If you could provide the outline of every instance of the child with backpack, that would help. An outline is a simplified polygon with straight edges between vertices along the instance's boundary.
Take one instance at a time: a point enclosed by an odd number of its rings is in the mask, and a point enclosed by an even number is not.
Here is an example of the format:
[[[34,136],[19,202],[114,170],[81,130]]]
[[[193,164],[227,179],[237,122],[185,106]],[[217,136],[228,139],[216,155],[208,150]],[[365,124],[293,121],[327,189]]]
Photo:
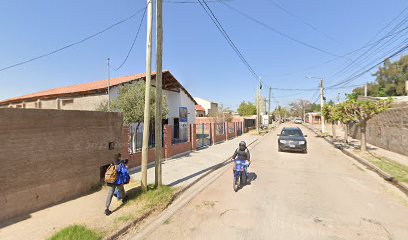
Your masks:
[[[109,209],[112,199],[114,195],[118,198],[118,200],[122,199],[123,204],[128,201],[128,197],[125,192],[123,185],[129,183],[130,177],[126,166],[127,160],[121,160],[121,153],[117,153],[112,165],[111,164],[108,168],[105,174],[105,181],[109,189],[108,194],[105,205],[105,215],[107,216],[113,213]]]

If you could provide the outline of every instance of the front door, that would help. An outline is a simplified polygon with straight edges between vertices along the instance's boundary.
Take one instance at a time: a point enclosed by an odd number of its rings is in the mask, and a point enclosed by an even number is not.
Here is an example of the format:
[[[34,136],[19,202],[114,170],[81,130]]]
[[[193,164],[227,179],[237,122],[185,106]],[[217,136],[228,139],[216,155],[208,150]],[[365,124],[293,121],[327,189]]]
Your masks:
[[[179,118],[174,118],[174,125],[173,134],[173,138],[178,139],[179,139],[179,129],[180,131],[179,122]]]

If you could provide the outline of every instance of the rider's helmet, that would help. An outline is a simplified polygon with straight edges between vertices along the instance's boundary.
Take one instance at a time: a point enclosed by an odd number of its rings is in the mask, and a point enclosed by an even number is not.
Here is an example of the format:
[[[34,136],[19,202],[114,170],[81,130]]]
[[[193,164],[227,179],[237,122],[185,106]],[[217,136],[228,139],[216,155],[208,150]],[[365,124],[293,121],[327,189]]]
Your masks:
[[[246,149],[246,143],[243,141],[242,140],[239,144],[239,148],[241,151],[245,151]]]

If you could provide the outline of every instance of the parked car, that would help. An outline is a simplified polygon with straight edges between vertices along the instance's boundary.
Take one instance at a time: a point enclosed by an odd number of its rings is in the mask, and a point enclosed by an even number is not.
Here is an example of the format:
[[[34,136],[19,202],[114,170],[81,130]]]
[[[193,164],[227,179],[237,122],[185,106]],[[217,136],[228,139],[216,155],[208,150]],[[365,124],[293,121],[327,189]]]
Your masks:
[[[307,153],[307,142],[305,138],[308,135],[303,135],[303,133],[299,127],[287,127],[283,128],[280,134],[276,134],[279,136],[278,141],[278,151],[295,151],[300,152]]]
[[[294,121],[294,123],[298,124],[302,124],[303,122],[304,121],[300,118],[296,118]]]

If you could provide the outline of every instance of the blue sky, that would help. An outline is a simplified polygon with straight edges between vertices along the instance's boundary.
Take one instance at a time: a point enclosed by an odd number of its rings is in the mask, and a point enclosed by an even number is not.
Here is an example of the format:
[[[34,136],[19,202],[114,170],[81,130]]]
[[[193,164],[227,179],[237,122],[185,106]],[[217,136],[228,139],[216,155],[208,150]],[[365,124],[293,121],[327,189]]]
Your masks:
[[[178,4],[165,2],[164,7],[164,69],[170,70],[192,95],[221,103],[234,109],[244,100],[253,101],[257,82],[227,44],[199,4]],[[110,25],[130,15],[145,6],[145,1],[114,1],[94,0],[80,1],[20,0],[8,1],[2,0],[0,4],[0,24],[2,31],[0,42],[0,68],[40,55],[81,39]],[[234,0],[227,3],[232,6],[290,36],[338,55],[342,55],[362,46],[403,9],[407,6],[406,0],[329,0],[273,0],[283,7],[320,30],[324,35],[312,29],[296,18],[286,13],[272,4],[271,0]],[[329,78],[348,63],[348,59],[339,59],[328,64],[318,65],[335,57],[291,41],[254,23],[219,3],[208,3],[238,48],[265,83],[262,94],[266,96],[268,85],[277,88],[314,88],[318,86],[318,80],[305,79],[305,76],[314,76],[327,78],[327,86],[345,79],[352,73]],[[106,78],[106,58],[110,56],[112,67],[118,66],[125,57],[132,42],[142,14],[106,32],[98,37],[48,57],[11,69],[0,72],[0,100],[47,89],[98,80]],[[127,62],[119,71],[112,70],[111,75],[115,77],[145,72],[145,56],[146,24],[144,20],[141,33]],[[273,94],[282,106],[295,99],[302,98],[315,101],[318,96],[312,91],[304,92],[282,91],[274,90]],[[342,97],[349,89],[326,91],[327,99],[333,99],[340,93]],[[361,84],[375,79],[367,74],[349,84]],[[312,69],[300,71],[313,66],[319,66]],[[352,60],[358,55],[351,55]]]

